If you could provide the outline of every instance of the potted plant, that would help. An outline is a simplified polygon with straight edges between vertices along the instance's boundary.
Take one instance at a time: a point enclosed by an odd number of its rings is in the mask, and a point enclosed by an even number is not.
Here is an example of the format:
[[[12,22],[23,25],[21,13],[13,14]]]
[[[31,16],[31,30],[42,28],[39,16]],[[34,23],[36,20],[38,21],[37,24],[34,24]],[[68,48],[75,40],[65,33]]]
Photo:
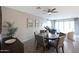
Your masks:
[[[6,22],[6,25],[4,25],[5,29],[6,27],[8,32],[6,34],[7,38],[14,38],[14,35],[17,29],[17,28],[12,26],[15,25],[9,22]]]

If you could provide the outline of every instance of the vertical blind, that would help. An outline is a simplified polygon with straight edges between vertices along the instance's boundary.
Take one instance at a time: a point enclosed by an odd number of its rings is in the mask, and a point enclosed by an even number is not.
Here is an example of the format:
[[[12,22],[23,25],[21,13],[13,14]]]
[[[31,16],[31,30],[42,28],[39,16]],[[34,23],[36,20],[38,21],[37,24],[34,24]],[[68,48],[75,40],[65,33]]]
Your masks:
[[[73,31],[74,33],[74,20],[72,21],[55,21],[55,28],[58,32],[62,32],[67,33]]]

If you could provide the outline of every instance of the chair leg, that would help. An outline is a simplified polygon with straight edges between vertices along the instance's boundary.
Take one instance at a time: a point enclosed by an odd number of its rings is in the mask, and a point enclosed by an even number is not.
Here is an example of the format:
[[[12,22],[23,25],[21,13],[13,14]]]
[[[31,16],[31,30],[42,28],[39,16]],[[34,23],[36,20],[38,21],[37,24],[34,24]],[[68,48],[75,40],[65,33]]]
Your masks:
[[[39,47],[37,43],[36,44],[36,48],[35,46],[36,50],[38,50],[38,46]]]
[[[58,53],[58,48],[56,48],[56,52]]]
[[[35,48],[37,51],[39,46],[36,40],[35,41]]]
[[[43,52],[45,52],[45,47],[43,47]]]
[[[62,48],[62,52],[64,53],[64,45]]]

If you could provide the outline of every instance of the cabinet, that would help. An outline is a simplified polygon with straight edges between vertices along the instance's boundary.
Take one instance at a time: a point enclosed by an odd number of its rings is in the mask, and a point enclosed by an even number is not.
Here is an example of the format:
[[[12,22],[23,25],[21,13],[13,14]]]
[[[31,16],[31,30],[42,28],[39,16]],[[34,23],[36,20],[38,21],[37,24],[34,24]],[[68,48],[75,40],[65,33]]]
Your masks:
[[[4,38],[2,44],[3,42],[2,47],[1,51],[2,50],[3,50],[2,53],[23,53],[24,51],[24,44],[22,43],[21,42],[19,39],[15,38],[13,38],[17,40],[13,43],[11,44],[5,44],[5,40],[8,40],[10,38]]]

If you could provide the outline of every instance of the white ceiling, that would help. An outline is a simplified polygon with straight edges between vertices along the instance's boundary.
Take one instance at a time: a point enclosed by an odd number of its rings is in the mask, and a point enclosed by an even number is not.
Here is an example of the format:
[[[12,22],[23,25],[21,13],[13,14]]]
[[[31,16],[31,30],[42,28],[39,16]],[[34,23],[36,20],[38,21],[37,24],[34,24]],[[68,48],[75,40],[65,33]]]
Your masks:
[[[62,19],[69,18],[79,17],[79,6],[41,6],[40,5],[41,9],[36,9],[37,6],[7,6],[8,8],[12,8],[20,11],[30,13],[30,14],[38,16],[49,19],[50,20]],[[51,8],[56,8],[58,12],[59,13],[55,13],[51,15],[49,15],[45,12],[41,10],[47,10],[48,8],[53,9]]]

